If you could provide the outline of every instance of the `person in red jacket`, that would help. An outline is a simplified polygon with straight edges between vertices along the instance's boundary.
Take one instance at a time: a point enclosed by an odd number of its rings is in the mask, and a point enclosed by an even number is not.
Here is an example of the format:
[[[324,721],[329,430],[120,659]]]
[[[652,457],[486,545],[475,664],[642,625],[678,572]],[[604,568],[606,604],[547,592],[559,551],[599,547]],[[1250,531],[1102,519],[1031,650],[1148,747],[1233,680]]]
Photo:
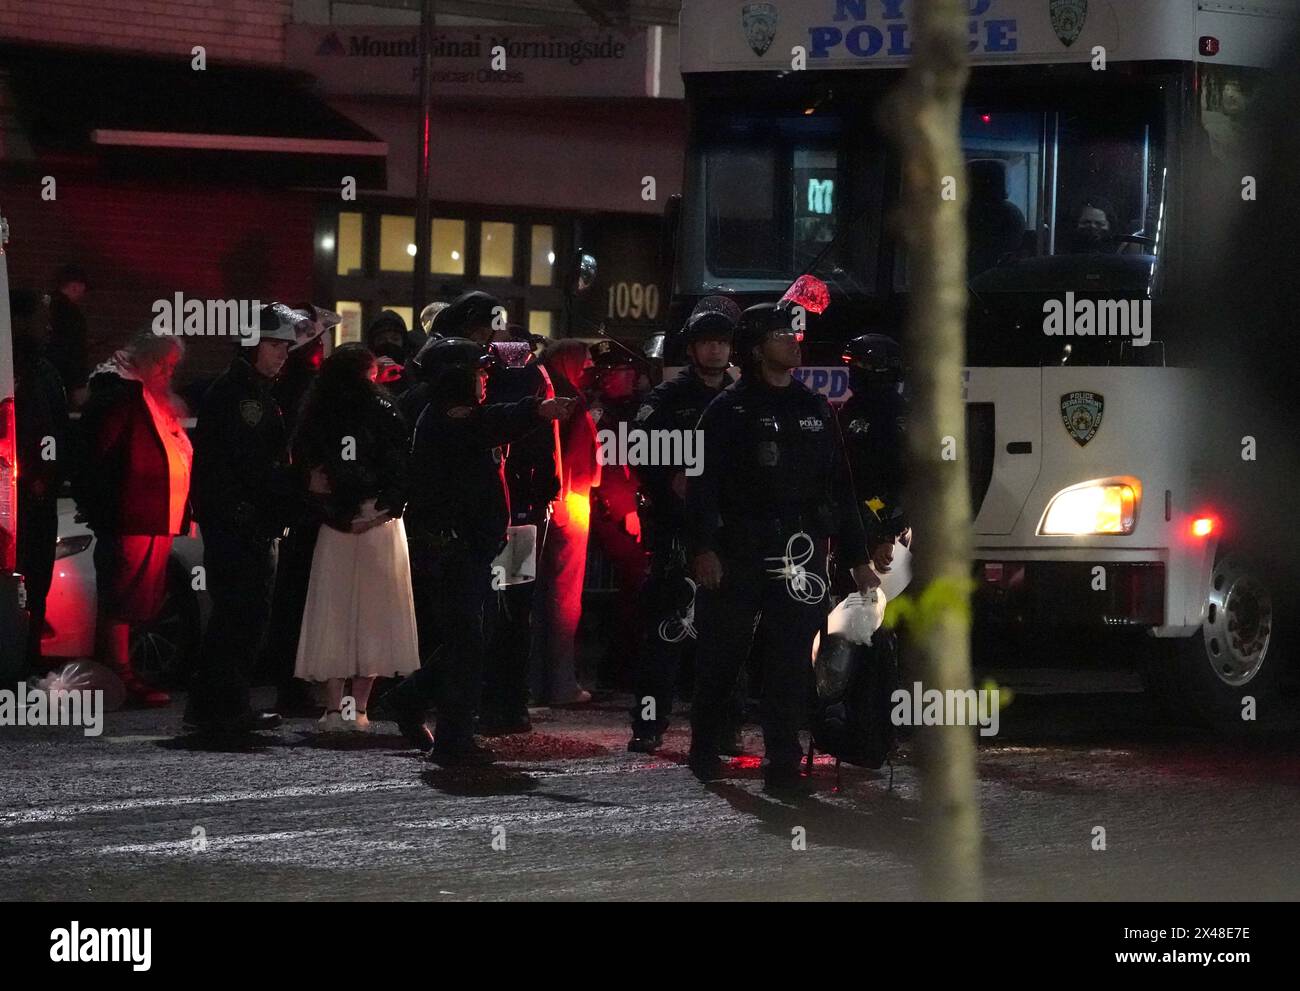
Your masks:
[[[180,420],[180,402],[171,391],[172,376],[184,353],[181,339],[145,331],[91,373],[82,424],[87,454],[78,486],[78,506],[96,536],[94,559],[98,600],[97,655],[120,674],[132,703],[155,707],[171,702],[168,694],[143,682],[130,667],[128,644],[131,625],[152,620],[163,605],[173,536],[189,532],[191,516],[188,498],[193,449]]]
[[[560,427],[560,465],[561,491],[553,506],[553,513],[538,569],[540,609],[533,631],[534,695],[550,705],[581,704],[590,701],[592,695],[578,684],[576,672],[576,635],[581,613],[590,523],[590,492],[600,481],[595,426],[580,389],[583,372],[593,364],[588,347],[580,340],[565,339],[553,343],[541,359],[558,396],[577,400],[579,409]]]

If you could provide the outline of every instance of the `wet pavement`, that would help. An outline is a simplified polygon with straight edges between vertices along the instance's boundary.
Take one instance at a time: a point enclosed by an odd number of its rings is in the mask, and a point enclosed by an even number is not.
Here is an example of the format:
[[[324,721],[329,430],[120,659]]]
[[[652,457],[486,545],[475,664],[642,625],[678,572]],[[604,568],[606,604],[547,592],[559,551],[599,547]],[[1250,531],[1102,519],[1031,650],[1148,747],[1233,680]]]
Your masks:
[[[7,899],[167,900],[172,899],[911,899],[919,896],[919,777],[910,745],[904,744],[891,773],[844,766],[837,788],[834,762],[819,757],[814,795],[788,803],[764,795],[758,756],[733,760],[724,782],[701,785],[684,766],[688,734],[679,722],[660,756],[627,754],[626,699],[611,697],[581,710],[534,710],[534,735],[491,740],[502,760],[490,769],[450,770],[423,763],[384,722],[373,736],[322,737],[311,720],[292,720],[237,751],[213,752],[179,733],[181,708],[108,714],[103,736],[85,739],[77,729],[0,728],[0,897]],[[979,756],[988,896],[999,899],[1292,899],[1300,896],[1300,719],[1226,739],[1160,722],[1126,675],[1031,670],[998,678],[1016,692],[997,737],[982,741]],[[745,742],[760,755],[761,735],[751,726]],[[1094,849],[1097,826],[1105,830],[1105,850]]]

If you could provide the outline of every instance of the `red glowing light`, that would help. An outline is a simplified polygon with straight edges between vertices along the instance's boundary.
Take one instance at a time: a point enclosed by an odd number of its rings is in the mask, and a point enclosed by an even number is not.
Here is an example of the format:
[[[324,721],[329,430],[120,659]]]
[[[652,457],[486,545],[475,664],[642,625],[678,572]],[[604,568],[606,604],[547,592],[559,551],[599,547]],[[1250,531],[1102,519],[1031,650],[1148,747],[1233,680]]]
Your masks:
[[[804,274],[800,276],[785,293],[781,300],[782,303],[790,302],[801,306],[810,313],[821,314],[830,304],[828,288],[823,281],[813,276]]]
[[[985,124],[991,123],[991,115],[987,114],[981,114],[981,121]]]
[[[1194,520],[1192,524],[1192,533],[1194,537],[1203,538],[1208,536],[1213,532],[1214,526],[1214,520],[1208,517],[1202,517]]]

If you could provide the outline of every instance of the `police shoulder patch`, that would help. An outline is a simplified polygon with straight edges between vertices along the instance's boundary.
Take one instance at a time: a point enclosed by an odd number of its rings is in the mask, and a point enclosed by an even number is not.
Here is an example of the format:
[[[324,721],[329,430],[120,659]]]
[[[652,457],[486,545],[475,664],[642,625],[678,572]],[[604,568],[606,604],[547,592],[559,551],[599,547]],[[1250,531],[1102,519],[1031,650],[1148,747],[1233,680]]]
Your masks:
[[[262,420],[264,413],[264,406],[262,402],[258,400],[242,400],[239,405],[239,411],[242,419],[248,426],[257,426]]]
[[[655,407],[649,403],[641,405],[635,416],[635,422],[639,423],[643,422],[655,413]]]

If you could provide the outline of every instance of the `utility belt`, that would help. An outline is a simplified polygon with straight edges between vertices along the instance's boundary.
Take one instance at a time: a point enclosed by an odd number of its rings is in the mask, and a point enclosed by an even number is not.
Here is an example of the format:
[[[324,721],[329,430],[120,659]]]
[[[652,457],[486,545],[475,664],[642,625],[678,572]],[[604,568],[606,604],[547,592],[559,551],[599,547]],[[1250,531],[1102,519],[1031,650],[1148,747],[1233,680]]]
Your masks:
[[[792,534],[805,533],[815,541],[829,538],[833,532],[833,514],[829,507],[822,506],[807,510],[760,515],[724,515],[717,541],[720,550],[730,555],[742,556],[780,554]]]

